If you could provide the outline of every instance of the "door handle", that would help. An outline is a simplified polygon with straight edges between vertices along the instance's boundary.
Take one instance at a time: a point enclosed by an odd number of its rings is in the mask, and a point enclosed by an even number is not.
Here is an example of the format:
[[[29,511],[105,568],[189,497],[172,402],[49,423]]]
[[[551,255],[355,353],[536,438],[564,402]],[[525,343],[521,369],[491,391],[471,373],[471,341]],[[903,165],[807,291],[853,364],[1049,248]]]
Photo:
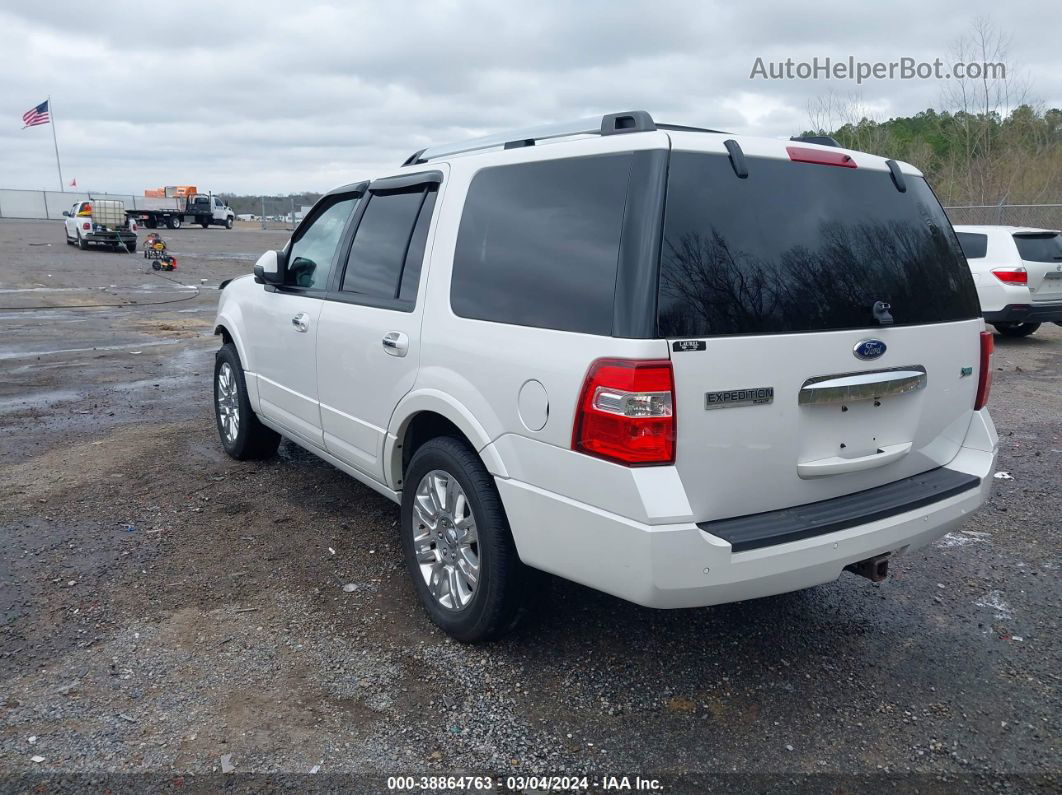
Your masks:
[[[301,312],[292,317],[291,322],[296,331],[300,332],[304,332],[308,331],[309,325],[309,318],[308,314],[304,312]]]
[[[389,332],[382,338],[382,344],[385,352],[392,356],[403,357],[408,353],[408,339],[407,335],[401,332]]]

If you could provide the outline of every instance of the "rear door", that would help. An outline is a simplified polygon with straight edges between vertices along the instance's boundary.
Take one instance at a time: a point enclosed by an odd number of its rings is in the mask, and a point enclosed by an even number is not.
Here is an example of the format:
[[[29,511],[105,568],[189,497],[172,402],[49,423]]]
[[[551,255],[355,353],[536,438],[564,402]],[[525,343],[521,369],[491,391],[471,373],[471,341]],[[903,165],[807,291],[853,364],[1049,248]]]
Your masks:
[[[851,167],[791,161],[783,144],[746,158],[748,177],[739,179],[725,151],[673,151],[670,165],[658,302],[659,331],[669,340],[676,381],[677,466],[698,521],[786,508],[868,489],[946,464],[956,455],[971,417],[976,388],[981,323],[976,291],[949,222],[923,179],[907,174],[903,193],[877,159]]]
[[[356,222],[354,237],[332,282],[335,289],[322,310],[317,351],[323,436],[328,452],[384,483],[382,453],[388,425],[397,402],[413,387],[420,361],[420,329],[423,307],[417,298],[441,172],[437,172],[373,181]]]
[[[1056,231],[1017,232],[1013,236],[1023,266],[1028,270],[1028,285],[1033,302],[1062,302],[1062,234]]]

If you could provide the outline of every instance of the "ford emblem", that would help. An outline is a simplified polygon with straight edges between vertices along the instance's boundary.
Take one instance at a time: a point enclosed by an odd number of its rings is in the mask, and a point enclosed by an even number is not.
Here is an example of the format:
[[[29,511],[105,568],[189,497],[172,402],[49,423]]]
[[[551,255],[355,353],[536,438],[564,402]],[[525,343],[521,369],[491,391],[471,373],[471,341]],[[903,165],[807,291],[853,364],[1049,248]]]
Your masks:
[[[865,339],[856,344],[853,350],[853,354],[860,360],[871,360],[879,358],[886,352],[887,348],[886,344],[882,341],[877,339]]]

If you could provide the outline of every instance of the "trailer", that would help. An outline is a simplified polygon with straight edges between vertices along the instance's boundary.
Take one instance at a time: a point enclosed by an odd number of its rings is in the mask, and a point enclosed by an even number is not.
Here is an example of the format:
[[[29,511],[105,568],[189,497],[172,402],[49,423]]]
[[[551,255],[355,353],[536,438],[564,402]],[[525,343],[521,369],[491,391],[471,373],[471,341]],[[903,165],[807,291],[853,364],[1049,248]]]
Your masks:
[[[168,186],[163,188],[145,190],[143,199],[138,200],[136,209],[126,211],[129,217],[149,228],[167,227],[171,229],[178,229],[185,223],[195,223],[207,228],[212,225],[219,225],[229,229],[233,228],[235,213],[220,198],[209,193],[199,193],[195,186]]]

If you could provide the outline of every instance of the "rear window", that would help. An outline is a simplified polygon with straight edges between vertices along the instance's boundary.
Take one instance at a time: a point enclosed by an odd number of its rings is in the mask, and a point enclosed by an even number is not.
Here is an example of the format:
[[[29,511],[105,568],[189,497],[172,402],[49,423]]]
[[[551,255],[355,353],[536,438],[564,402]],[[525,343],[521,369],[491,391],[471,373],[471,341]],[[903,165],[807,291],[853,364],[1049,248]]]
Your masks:
[[[960,245],[967,259],[977,259],[984,258],[987,253],[987,235],[983,234],[962,232],[956,232]]]
[[[1022,260],[1034,262],[1062,262],[1062,235],[1052,232],[1045,233],[1031,233],[1015,234],[1014,239]]]
[[[452,272],[451,305],[455,313],[463,317],[536,327],[606,335],[611,333],[621,228],[631,162],[630,154],[552,160],[486,168],[471,180],[458,234]]]
[[[908,175],[906,193],[897,191],[888,172],[748,157],[748,178],[738,179],[726,155],[674,152],[670,164],[659,285],[658,324],[665,337],[810,332],[875,326],[871,309],[876,301],[888,302],[897,326],[978,318],[980,309],[972,279],[942,208],[923,179]]]

